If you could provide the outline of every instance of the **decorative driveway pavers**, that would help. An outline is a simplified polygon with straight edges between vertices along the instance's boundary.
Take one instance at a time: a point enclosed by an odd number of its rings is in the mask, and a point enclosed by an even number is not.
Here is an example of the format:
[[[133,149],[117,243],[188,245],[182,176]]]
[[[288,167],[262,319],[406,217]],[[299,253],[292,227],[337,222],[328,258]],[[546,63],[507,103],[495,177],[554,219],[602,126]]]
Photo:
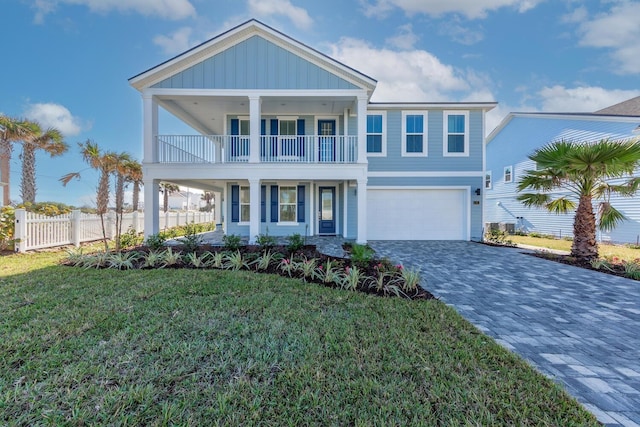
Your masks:
[[[640,282],[561,264],[524,254],[522,249],[495,247],[469,242],[416,241],[388,242],[369,242],[379,255],[421,270],[424,286],[444,302],[452,306],[469,321],[507,348],[523,357],[539,370],[561,384],[602,422],[609,426],[640,426]]]

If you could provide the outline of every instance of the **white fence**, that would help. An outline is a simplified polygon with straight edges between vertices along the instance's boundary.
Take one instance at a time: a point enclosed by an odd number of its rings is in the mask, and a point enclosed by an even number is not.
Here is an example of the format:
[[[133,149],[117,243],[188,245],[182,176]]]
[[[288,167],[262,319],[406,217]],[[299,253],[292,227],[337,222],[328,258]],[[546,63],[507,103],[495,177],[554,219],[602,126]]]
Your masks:
[[[29,212],[23,209],[15,209],[15,231],[14,236],[16,240],[15,247],[16,252],[24,252],[30,250],[73,244],[77,247],[83,242],[100,240],[103,236],[101,219],[99,215],[83,213],[77,210],[67,214],[52,217]],[[186,212],[163,212],[159,214],[160,229],[163,229],[190,223],[205,223],[214,221],[214,212],[184,211]],[[123,214],[121,230],[124,234],[130,227],[137,232],[143,232],[144,213],[140,212]],[[107,239],[113,239],[116,234],[116,217],[114,211],[110,211],[104,217],[104,223]]]

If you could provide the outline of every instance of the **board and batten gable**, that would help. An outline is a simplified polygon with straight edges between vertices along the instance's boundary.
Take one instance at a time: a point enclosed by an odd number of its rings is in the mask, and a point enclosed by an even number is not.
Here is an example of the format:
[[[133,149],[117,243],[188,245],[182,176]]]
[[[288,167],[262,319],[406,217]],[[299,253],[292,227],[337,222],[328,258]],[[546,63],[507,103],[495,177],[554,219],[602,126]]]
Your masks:
[[[357,86],[295,54],[258,35],[254,35],[249,38],[218,53],[213,56],[153,85],[154,88],[210,89],[359,89]]]
[[[640,122],[640,117],[620,117],[586,114],[513,113],[489,136],[486,151],[486,171],[491,174],[491,188],[485,189],[484,221],[494,223],[513,223],[517,229],[529,232],[533,231],[558,237],[571,237],[573,233],[573,225],[574,213],[555,215],[542,208],[527,208],[517,201],[517,183],[526,171],[536,169],[535,163],[527,158],[529,154],[549,143],[560,140],[579,141],[597,141],[608,138],[616,140],[633,138],[639,136],[633,132]],[[629,219],[610,232],[598,232],[598,238],[603,241],[626,242],[636,242],[640,235],[640,201],[639,197],[625,198],[614,196],[611,200],[612,204],[622,211]],[[505,167],[511,168],[512,182],[505,182]]]

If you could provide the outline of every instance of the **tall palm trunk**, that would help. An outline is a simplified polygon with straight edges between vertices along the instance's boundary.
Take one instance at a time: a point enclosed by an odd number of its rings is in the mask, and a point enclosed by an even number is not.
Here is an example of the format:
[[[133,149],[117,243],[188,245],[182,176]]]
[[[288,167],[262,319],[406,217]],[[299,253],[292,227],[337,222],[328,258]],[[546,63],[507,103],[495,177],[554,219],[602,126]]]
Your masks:
[[[138,211],[139,200],[140,186],[138,182],[134,180],[133,184],[132,205],[133,212]]]
[[[3,196],[2,205],[10,205],[10,188],[9,184],[10,180],[10,162],[12,154],[13,146],[11,142],[4,139],[0,139],[0,182],[5,184],[2,188],[3,192]]]
[[[574,238],[571,250],[571,255],[581,259],[592,259],[598,257],[598,249],[596,239],[596,220],[592,204],[592,198],[590,194],[580,196],[578,207],[576,211],[574,223]]]
[[[101,222],[103,235],[103,239],[105,247],[105,251],[108,251],[108,244],[106,230],[105,226],[104,217],[107,211],[109,195],[109,172],[102,169],[99,183],[97,195],[97,212],[101,218]]]
[[[36,157],[35,153],[36,147],[29,143],[23,144],[22,161],[21,195],[23,203],[35,203],[36,189],[35,171]]]
[[[116,231],[117,235],[116,242],[116,251],[120,251],[120,238],[122,230],[123,204],[124,206],[124,175],[118,171],[116,174],[116,192],[115,196],[116,218]]]

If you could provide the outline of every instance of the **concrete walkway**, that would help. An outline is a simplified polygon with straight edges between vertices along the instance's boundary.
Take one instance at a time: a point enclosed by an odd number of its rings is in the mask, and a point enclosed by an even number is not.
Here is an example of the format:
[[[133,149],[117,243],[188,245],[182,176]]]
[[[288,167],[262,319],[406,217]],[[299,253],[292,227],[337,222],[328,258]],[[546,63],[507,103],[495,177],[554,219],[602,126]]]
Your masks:
[[[421,270],[425,287],[444,302],[452,306],[469,321],[510,350],[520,355],[542,372],[561,385],[607,426],[640,426],[640,282],[564,265],[524,254],[524,249],[495,247],[469,242],[369,242],[378,254]]]

